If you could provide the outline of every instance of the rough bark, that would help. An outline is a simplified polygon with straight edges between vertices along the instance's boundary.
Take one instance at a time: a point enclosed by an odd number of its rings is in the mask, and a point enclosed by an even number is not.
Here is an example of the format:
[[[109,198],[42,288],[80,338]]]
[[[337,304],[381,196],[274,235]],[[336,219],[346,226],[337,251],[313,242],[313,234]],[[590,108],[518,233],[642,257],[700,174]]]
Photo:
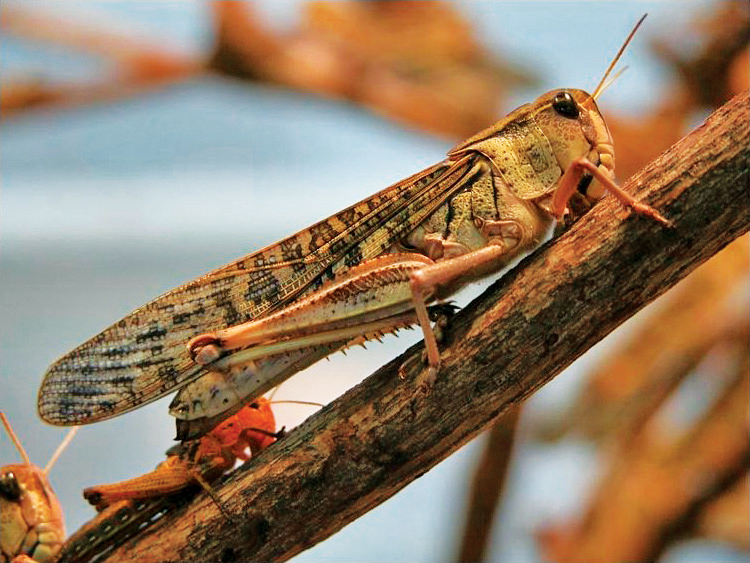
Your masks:
[[[419,365],[415,362],[404,381],[396,373],[405,359],[419,356],[422,346],[417,346],[382,368],[230,476],[216,490],[234,518],[229,522],[205,494],[187,506],[172,512],[110,554],[106,561],[284,560],[320,542],[403,488],[493,423],[513,405],[517,405],[630,316],[663,293],[750,226],[748,122],[748,95],[746,91],[718,110],[701,126],[629,181],[624,188],[653,205],[675,224],[671,229],[624,209],[608,197],[564,234],[537,251],[456,316],[447,332],[439,375],[430,394],[421,393],[415,382]]]
[[[750,237],[742,236],[699,268],[662,301],[657,311],[647,317],[623,344],[587,375],[587,381],[578,399],[563,416],[552,416],[540,423],[539,433],[544,440],[557,439],[568,433],[581,435],[600,444],[628,441],[642,428],[713,348],[736,339],[739,332],[747,333],[750,304],[738,300],[738,291],[747,292],[748,274],[750,270]],[[745,342],[748,335],[741,334]]]

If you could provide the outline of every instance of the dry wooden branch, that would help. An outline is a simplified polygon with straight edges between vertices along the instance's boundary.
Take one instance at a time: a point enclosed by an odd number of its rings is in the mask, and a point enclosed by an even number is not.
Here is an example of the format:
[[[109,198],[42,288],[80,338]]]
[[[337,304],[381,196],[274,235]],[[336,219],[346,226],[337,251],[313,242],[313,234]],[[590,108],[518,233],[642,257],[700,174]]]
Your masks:
[[[730,489],[710,503],[699,516],[696,525],[696,535],[714,540],[723,541],[733,545],[736,549],[746,551],[750,550],[750,526],[748,520],[748,514],[750,514],[750,474],[747,474]]]
[[[748,95],[746,91],[718,110],[704,124],[636,176],[624,188],[651,203],[675,223],[668,229],[645,217],[632,214],[611,201],[601,203],[563,235],[535,253],[455,317],[448,333],[437,383],[428,396],[417,391],[414,368],[404,382],[396,374],[404,359],[418,357],[422,347],[414,347],[322,410],[285,438],[229,476],[216,491],[235,518],[229,522],[205,494],[198,497],[193,503],[170,514],[110,554],[106,561],[185,561],[284,560],[320,542],[406,486],[498,419],[510,407],[519,403],[638,310],[750,227],[748,121]]]
[[[579,398],[563,416],[555,416],[542,423],[541,433],[547,439],[556,439],[568,432],[576,432],[600,443],[628,440],[671,395],[674,390],[716,344],[737,338],[738,330],[745,331],[748,324],[747,304],[738,299],[738,292],[745,292],[750,268],[750,237],[744,236],[735,241],[701,267],[675,289],[661,305],[658,311],[642,322],[627,342],[589,374],[588,381]]]
[[[516,407],[510,410],[488,431],[484,447],[471,482],[461,545],[457,555],[456,561],[486,561],[493,526],[498,508],[504,492],[515,440],[520,408]]]

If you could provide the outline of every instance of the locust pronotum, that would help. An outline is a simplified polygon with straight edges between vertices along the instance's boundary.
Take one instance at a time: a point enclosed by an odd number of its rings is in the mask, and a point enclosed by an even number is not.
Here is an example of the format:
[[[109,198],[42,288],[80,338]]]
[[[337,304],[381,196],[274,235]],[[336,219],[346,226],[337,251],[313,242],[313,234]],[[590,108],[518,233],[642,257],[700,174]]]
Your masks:
[[[227,265],[158,297],[59,359],[47,371],[39,393],[38,410],[44,421],[60,425],[89,423],[119,415],[180,389],[169,410],[178,420],[178,438],[186,439],[200,436],[253,398],[318,360],[348,346],[415,323],[423,329],[429,366],[423,381],[430,383],[439,366],[439,352],[426,305],[444,299],[463,285],[497,271],[520,254],[540,245],[555,221],[589,206],[609,192],[622,204],[663,224],[669,223],[654,209],[635,200],[614,183],[614,144],[596,103],[613,68],[644,18],[640,18],[591,95],[578,89],[559,89],[547,93],[451,150],[446,159],[296,234]]]
[[[32,464],[20,441],[13,431],[4,413],[0,412],[0,419],[7,432],[22,458],[23,463],[3,466],[0,470],[0,557],[2,561],[34,561],[41,563],[53,560],[59,551],[65,537],[65,528],[62,510],[55,494],[47,478],[49,472],[56,461],[75,435],[77,427],[70,430],[43,470]]]

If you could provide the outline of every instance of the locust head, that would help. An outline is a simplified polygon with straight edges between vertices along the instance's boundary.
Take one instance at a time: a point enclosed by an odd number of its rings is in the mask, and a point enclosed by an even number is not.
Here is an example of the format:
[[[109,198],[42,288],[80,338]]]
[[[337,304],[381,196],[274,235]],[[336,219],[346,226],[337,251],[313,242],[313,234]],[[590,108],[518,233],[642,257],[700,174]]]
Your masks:
[[[567,170],[573,162],[582,157],[587,159],[607,178],[614,180],[614,151],[612,138],[605,121],[591,95],[579,89],[559,89],[544,94],[535,103],[534,119],[551,145],[552,152],[562,172]],[[599,180],[588,173],[584,173],[577,184],[577,191],[589,203],[594,203],[602,197],[606,190]]]
[[[533,202],[556,218],[562,217],[568,203],[587,209],[614,184],[614,150],[611,135],[592,95],[578,89],[557,89],[544,94],[532,103],[522,106],[494,125],[464,142],[449,153],[451,158],[459,158],[470,152],[480,153],[490,162],[505,191],[521,200]],[[585,160],[586,170],[580,164]]]
[[[628,205],[634,206],[632,199],[618,189],[614,181],[614,154],[612,138],[596,103],[597,97],[618,77],[618,73],[608,81],[612,71],[645,18],[645,14],[636,24],[611,62],[593,93],[589,94],[583,91],[574,89],[564,89],[550,92],[541,97],[534,105],[534,118],[553,146],[553,152],[562,170],[566,172],[556,189],[549,207],[556,217],[561,217],[565,205],[574,195],[590,204],[602,198],[606,191],[612,192]],[[574,164],[579,171],[588,170],[579,176],[575,176],[578,182],[564,182]],[[650,215],[666,223],[666,219],[654,212]]]
[[[0,475],[0,518],[3,524],[0,536],[0,551],[11,559],[16,555],[24,553],[33,555],[39,562],[51,560],[61,544],[64,534],[62,510],[47,481],[42,469],[32,464],[15,464],[2,467]],[[49,527],[50,533],[45,536],[44,541],[40,536],[40,528],[33,519],[29,519],[27,515],[33,515]]]
[[[448,157],[459,158],[470,152],[480,153],[490,161],[495,172],[508,192],[522,200],[533,201],[558,220],[562,218],[569,204],[581,204],[587,208],[603,197],[606,191],[617,191],[614,179],[614,154],[613,141],[606,123],[597,106],[596,99],[610,83],[606,80],[644,18],[641,18],[622,46],[592,94],[571,88],[553,90],[544,94],[532,103],[520,107],[496,124],[472,137],[452,150]]]
[[[23,463],[4,466],[0,468],[0,560],[16,561],[15,557],[21,555],[29,555],[40,563],[54,560],[66,534],[61,506],[47,479],[47,475],[59,456],[76,433],[77,428],[72,429],[53,455],[46,467],[42,469],[31,463],[27,454],[4,414],[0,411],[0,421],[23,459]]]

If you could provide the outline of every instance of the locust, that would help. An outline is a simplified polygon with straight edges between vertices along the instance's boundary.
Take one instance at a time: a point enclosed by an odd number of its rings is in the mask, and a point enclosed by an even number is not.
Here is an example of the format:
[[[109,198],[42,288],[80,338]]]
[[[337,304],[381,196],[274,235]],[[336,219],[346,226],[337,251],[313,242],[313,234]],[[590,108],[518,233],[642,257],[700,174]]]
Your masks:
[[[237,461],[245,462],[285,435],[285,427],[276,431],[276,420],[272,408],[274,404],[287,403],[323,407],[320,403],[305,401],[274,401],[265,397],[259,397],[243,406],[239,411],[225,420],[199,439],[174,446],[167,451],[167,459],[153,471],[122,482],[91,487],[83,491],[84,498],[100,512],[117,501],[154,498],[178,492],[193,484],[200,484],[222,508],[208,484],[234,467]]]
[[[419,325],[424,335],[427,364],[419,383],[428,392],[440,369],[440,352],[431,320],[442,326],[447,313],[442,302],[466,284],[502,270],[510,261],[542,244],[556,221],[578,218],[607,193],[633,212],[669,226],[669,222],[655,209],[626,193],[616,184],[613,140],[596,102],[617,62],[644,18],[640,19],[620,48],[592,94],[571,87],[549,91],[452,149],[443,161],[397,183],[300,232],[246,256],[156,298],[57,360],[46,372],[38,395],[38,412],[44,421],[58,425],[78,425],[104,420],[140,407],[178,389],[169,411],[177,420],[177,439],[195,439],[258,396],[304,368],[337,351],[408,326]]]
[[[54,559],[62,546],[65,535],[65,527],[63,513],[58,500],[47,478],[49,472],[56,461],[75,435],[77,427],[70,430],[43,470],[32,463],[4,413],[0,412],[0,420],[22,458],[23,463],[7,465],[0,468],[0,561],[18,563],[45,563]]]
[[[72,535],[61,548],[58,560],[68,562],[99,560],[109,551],[120,545],[183,502],[191,498],[190,491],[200,484],[227,518],[231,516],[212,487],[212,483],[235,466],[236,461],[246,462],[285,435],[285,427],[278,429],[272,406],[282,403],[323,407],[319,403],[291,400],[275,400],[259,396],[199,439],[174,445],[166,451],[167,458],[152,471],[121,482],[93,486],[84,489],[83,496],[97,511],[97,515]]]
[[[284,434],[276,432],[276,424],[269,399],[262,397],[250,403],[199,439],[175,446],[167,451],[167,459],[153,471],[122,482],[91,487],[84,490],[83,497],[100,512],[118,500],[151,498],[179,492],[192,484],[199,484],[213,495],[208,483],[232,468],[237,460],[246,461],[267,447]]]
[[[84,498],[97,509],[97,516],[74,533],[61,548],[59,560],[67,562],[89,561],[122,543],[155,520],[170,511],[175,503],[190,497],[186,490],[195,485],[201,485],[223,511],[223,507],[210,484],[235,465],[236,460],[246,461],[267,447],[283,434],[283,429],[276,433],[276,424],[270,401],[263,396],[247,405],[199,439],[185,444],[177,444],[168,450],[166,459],[151,472],[120,482],[90,487],[83,491]]]

